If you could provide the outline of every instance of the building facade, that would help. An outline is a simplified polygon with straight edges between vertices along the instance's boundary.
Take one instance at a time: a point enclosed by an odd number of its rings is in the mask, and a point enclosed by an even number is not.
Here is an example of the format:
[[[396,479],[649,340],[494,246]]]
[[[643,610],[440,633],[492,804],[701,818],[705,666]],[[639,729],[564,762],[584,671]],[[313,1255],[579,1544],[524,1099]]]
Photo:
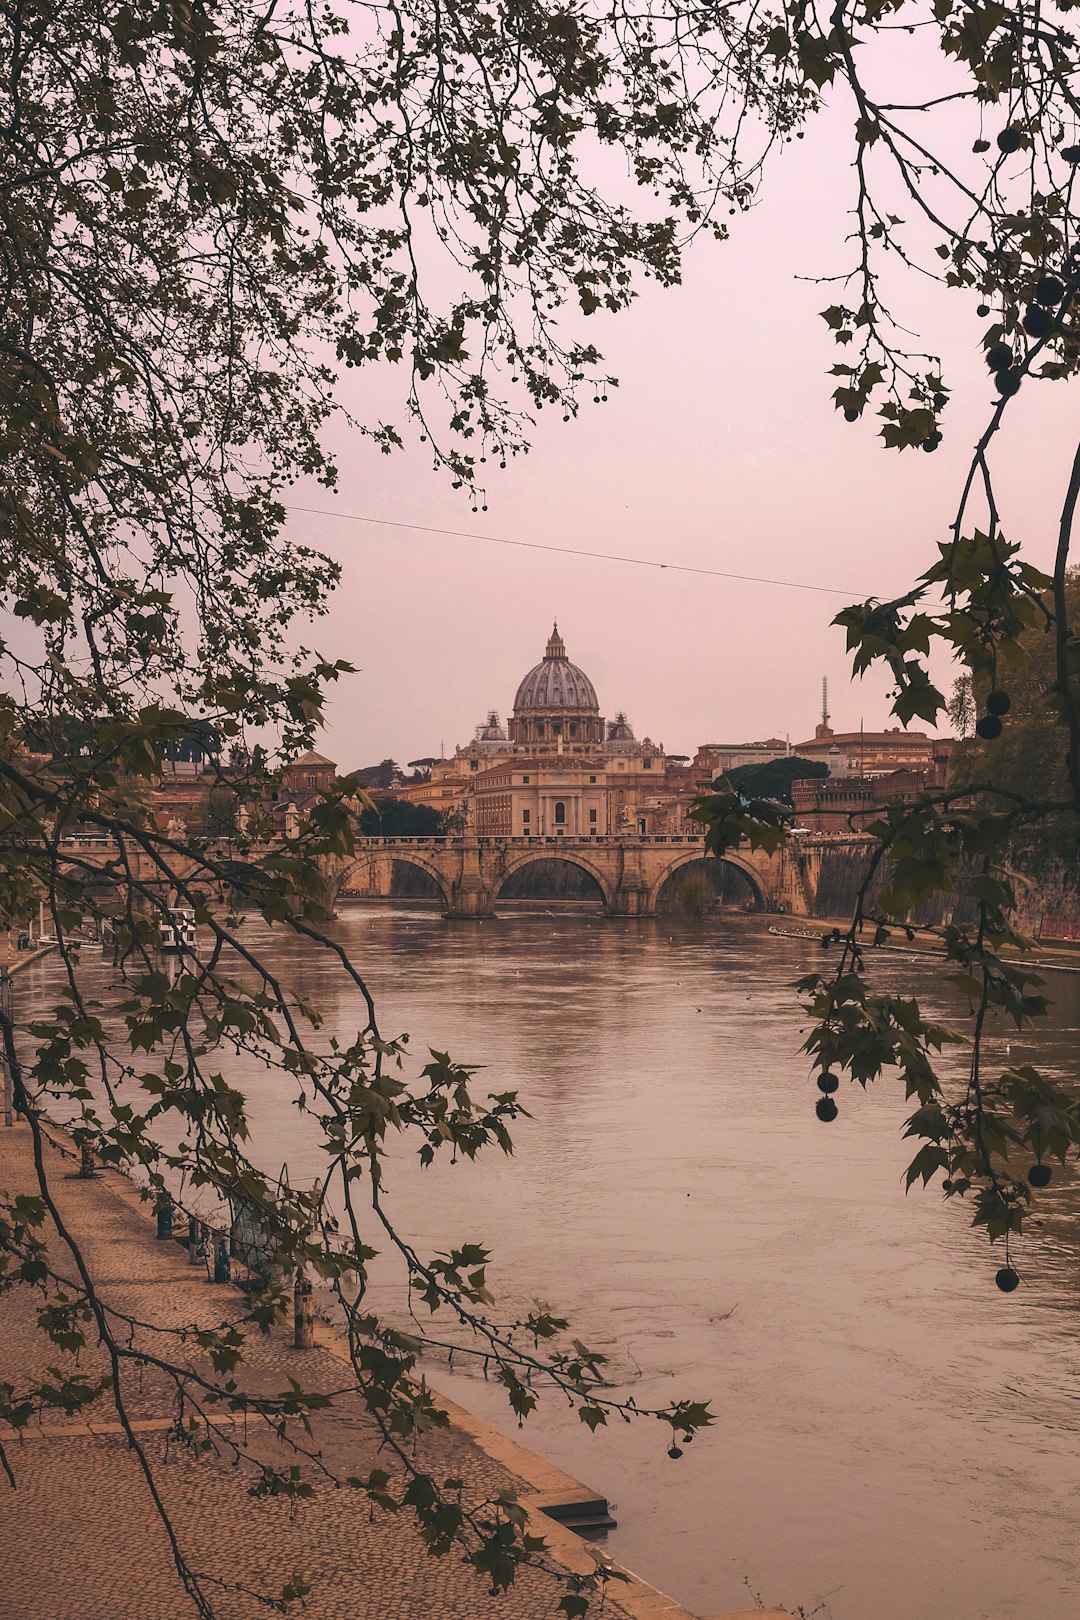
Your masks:
[[[495,837],[587,837],[683,830],[692,792],[691,772],[683,759],[670,760],[663,747],[648,738],[638,741],[623,711],[606,722],[591,679],[570,660],[556,624],[541,659],[520,681],[506,728],[493,711],[468,743],[448,759],[432,762],[428,780],[402,788],[405,798],[447,812],[449,828]]]
[[[835,732],[823,721],[816,727],[814,737],[795,746],[793,752],[800,757],[827,762],[832,775],[849,775],[870,778],[887,775],[897,771],[931,771],[947,762],[953,739],[937,737],[918,731],[910,731],[897,727],[879,731]]]

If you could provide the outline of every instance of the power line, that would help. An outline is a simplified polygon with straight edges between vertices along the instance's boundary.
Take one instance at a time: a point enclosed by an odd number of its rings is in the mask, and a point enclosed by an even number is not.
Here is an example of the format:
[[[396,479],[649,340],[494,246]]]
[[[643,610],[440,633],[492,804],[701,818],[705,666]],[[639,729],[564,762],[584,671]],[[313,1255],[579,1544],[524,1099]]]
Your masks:
[[[461,531],[377,518],[359,514],[287,504],[284,510],[391,528],[480,541],[492,544],[612,562],[744,582],[756,583],[846,597],[849,601],[865,599],[865,593],[849,591],[802,582],[748,575],[689,565],[535,542],[530,542],[467,531]]]

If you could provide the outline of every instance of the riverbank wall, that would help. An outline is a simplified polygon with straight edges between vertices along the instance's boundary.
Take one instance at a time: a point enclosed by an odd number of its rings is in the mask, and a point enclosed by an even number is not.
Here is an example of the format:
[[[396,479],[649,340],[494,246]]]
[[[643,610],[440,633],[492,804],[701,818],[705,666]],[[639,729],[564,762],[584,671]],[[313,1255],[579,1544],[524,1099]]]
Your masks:
[[[798,879],[790,885],[792,913],[816,919],[843,919],[851,916],[877,843],[867,835],[854,835],[849,840],[818,836],[800,841],[790,854]],[[1035,867],[1010,873],[1017,899],[1016,922],[1021,931],[1048,943],[1075,944],[1080,948],[1080,873],[1075,866],[1050,857]],[[912,916],[914,926],[937,927],[949,922],[967,926],[977,919],[977,906],[961,873],[957,897],[938,896]],[[870,883],[868,894],[872,903],[888,880],[888,867],[885,862]]]

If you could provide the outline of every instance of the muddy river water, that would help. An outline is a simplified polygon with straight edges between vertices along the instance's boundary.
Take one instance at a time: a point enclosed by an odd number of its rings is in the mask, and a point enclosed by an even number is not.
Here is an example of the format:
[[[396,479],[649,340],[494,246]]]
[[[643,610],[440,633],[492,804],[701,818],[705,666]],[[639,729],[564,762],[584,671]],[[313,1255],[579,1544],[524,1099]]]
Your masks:
[[[673,1463],[658,1428],[644,1425],[590,1433],[551,1400],[519,1436],[616,1503],[611,1554],[698,1613],[752,1607],[750,1594],[840,1620],[1071,1620],[1080,1614],[1080,1181],[1058,1175],[1017,1255],[1026,1286],[1006,1298],[992,1284],[998,1256],[969,1225],[970,1210],[935,1191],[902,1193],[904,1103],[894,1082],[866,1095],[841,1088],[839,1120],[827,1127],[816,1121],[791,980],[822,959],[816,944],[770,935],[763,919],[735,915],[696,923],[521,914],[485,923],[446,923],[431,910],[352,906],[334,926],[377,992],[384,1034],[409,1033],[415,1074],[429,1045],[485,1067],[486,1090],[518,1089],[534,1118],[517,1126],[517,1154],[425,1173],[402,1161],[388,1178],[396,1215],[420,1245],[479,1239],[495,1250],[490,1279],[501,1310],[516,1312],[538,1296],[571,1317],[577,1334],[606,1353],[641,1405],[687,1396],[712,1400],[718,1422]],[[323,1168],[283,1085],[254,1066],[231,1077],[249,1090],[259,1153],[303,1181]],[[357,1027],[357,1002],[304,947],[252,924],[249,930],[294,985],[321,1001],[343,1033]],[[1080,976],[1051,975],[1052,1027],[1038,1038],[1043,1061],[1060,1073],[1077,1072]],[[945,1013],[939,963],[882,952],[873,962],[878,982],[911,988]],[[484,1378],[432,1365],[432,1382],[512,1433],[517,1425]],[[26,970],[31,998],[55,984],[55,963]],[[1031,1038],[997,1032],[1013,1063],[1035,1052]]]

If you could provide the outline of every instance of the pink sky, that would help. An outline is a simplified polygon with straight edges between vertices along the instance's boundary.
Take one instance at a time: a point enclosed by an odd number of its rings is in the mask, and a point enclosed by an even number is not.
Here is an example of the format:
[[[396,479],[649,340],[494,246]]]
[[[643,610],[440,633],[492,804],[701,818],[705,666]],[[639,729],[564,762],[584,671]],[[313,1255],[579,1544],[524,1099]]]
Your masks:
[[[819,716],[821,677],[827,674],[835,728],[879,727],[890,722],[882,677],[850,684],[842,634],[828,623],[848,599],[898,594],[931,560],[953,514],[971,443],[994,397],[980,354],[973,296],[939,293],[929,282],[904,282],[906,324],[921,323],[925,346],[941,353],[954,392],[943,445],[935,455],[881,449],[872,419],[850,426],[833,410],[828,368],[838,357],[818,312],[843,292],[795,279],[844,269],[849,174],[836,117],[829,115],[778,156],[757,210],[732,222],[732,241],[691,251],[681,289],[648,289],[628,314],[579,321],[622,382],[605,406],[586,403],[576,423],[540,416],[530,456],[489,477],[486,513],[475,513],[417,445],[390,459],[337,428],[343,470],[339,495],[296,488],[296,502],[394,520],[838,587],[838,596],[640,568],[297,514],[290,531],[343,561],[344,583],[314,640],[322,653],[349,658],[361,671],[337,693],[322,746],[348,769],[389,755],[403,762],[465,741],[490,707],[505,717],[522,674],[539,659],[555,617],[572,658],[592,677],[605,715],[624,708],[637,732],[684,754],[701,742],[809,736]],[[1075,389],[1028,383],[1011,405],[997,463],[1006,533],[1025,542],[1032,562],[1048,564],[1075,436]],[[387,406],[386,378],[351,375],[348,385]]]

